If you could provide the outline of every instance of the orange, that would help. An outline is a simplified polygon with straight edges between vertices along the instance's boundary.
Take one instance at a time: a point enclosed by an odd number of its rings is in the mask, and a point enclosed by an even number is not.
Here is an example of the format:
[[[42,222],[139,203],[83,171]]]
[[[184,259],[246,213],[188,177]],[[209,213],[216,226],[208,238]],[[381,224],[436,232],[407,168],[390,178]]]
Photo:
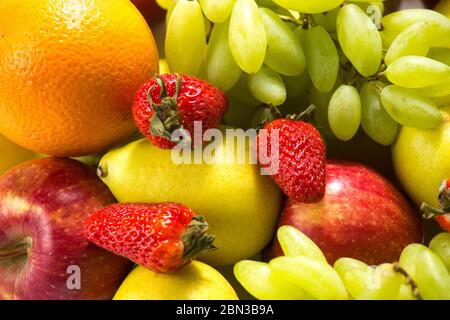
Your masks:
[[[136,90],[158,70],[158,55],[154,39],[150,29],[137,9],[127,0],[0,0],[0,132],[17,144],[37,152],[59,156],[76,156],[100,152],[125,140],[136,130],[130,112]]]

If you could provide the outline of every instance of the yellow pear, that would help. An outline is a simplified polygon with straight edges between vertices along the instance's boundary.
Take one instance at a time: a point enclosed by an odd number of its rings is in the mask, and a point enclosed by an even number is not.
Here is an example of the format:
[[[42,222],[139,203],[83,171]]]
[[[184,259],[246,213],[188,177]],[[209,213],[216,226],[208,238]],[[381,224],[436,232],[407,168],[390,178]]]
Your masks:
[[[393,163],[397,177],[413,201],[419,206],[423,201],[433,205],[438,205],[438,190],[441,183],[444,179],[450,178],[450,163],[449,159],[450,155],[450,106],[441,109],[443,120],[442,124],[436,128],[431,130],[425,130],[408,127],[403,127],[400,132],[396,142],[392,148]]]
[[[193,261],[192,263],[173,274],[156,273],[141,266],[136,267],[127,277],[122,284],[114,297],[114,300],[237,300],[238,298],[234,290],[224,277],[218,271],[204,263],[197,261]]]
[[[248,259],[262,250],[271,240],[281,208],[282,200],[282,193],[269,176],[261,175],[259,166],[246,161],[242,164],[235,158],[227,163],[218,159],[224,156],[223,150],[228,148],[224,137],[213,156],[212,162],[199,164],[178,164],[174,162],[172,150],[165,150],[155,147],[145,139],[136,141],[106,154],[102,159],[99,166],[100,175],[119,202],[176,202],[189,206],[196,213],[205,217],[210,226],[210,232],[216,236],[215,244],[218,249],[204,254],[199,259],[213,265],[229,265],[243,259]]]

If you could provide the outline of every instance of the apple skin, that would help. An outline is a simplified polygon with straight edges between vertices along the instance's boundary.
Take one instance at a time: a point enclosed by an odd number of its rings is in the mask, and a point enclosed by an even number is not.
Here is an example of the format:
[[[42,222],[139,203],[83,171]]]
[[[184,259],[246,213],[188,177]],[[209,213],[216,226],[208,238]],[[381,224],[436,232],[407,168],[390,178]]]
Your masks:
[[[329,263],[333,264],[338,258],[347,257],[358,259],[372,265],[397,261],[403,248],[410,243],[421,243],[423,239],[423,230],[420,217],[402,195],[390,182],[368,167],[358,164],[348,162],[328,161],[327,166],[327,183],[325,197],[318,203],[307,204],[288,199],[278,225],[286,225],[294,226],[311,238],[323,251]],[[270,252],[271,257],[282,255],[282,250],[276,240]]]
[[[114,202],[115,198],[95,173],[82,163],[74,160],[58,158],[43,158],[29,161],[14,168],[4,174],[0,179],[0,299],[30,300],[95,299],[111,299],[122,281],[131,267],[130,261],[95,246],[84,237],[83,228],[83,221],[91,214]],[[79,266],[81,271],[81,289],[69,290],[66,282],[72,274],[67,272],[70,265]],[[28,244],[28,248],[21,248],[21,255],[9,256],[10,248],[25,240]]]

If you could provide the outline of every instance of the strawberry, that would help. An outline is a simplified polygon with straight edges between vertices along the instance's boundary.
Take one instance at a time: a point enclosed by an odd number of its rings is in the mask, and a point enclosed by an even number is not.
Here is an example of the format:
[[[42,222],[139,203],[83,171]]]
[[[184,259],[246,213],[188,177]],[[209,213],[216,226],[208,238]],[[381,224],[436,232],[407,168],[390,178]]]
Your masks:
[[[146,137],[155,145],[161,148],[168,149],[175,147],[176,141],[171,141],[171,136],[174,131],[178,129],[185,129],[190,135],[190,137],[194,137],[194,121],[201,121],[202,125],[202,135],[207,130],[218,126],[228,107],[228,101],[224,93],[212,85],[202,80],[190,76],[174,74],[164,74],[155,76],[144,84],[138,91],[133,106],[133,114],[136,125],[142,134]],[[189,136],[184,135],[185,142],[190,142]],[[202,143],[194,141],[197,145]]]
[[[183,205],[175,203],[156,203],[152,204],[124,203],[110,205],[89,217],[85,222],[84,229],[86,237],[92,242],[98,246],[125,257],[156,272],[165,273],[172,273],[191,262],[199,253],[213,249],[214,235],[205,234],[208,225],[202,216],[198,216],[190,209]]]
[[[429,219],[434,217],[441,227],[443,229],[448,232],[450,232],[450,179],[445,179],[442,183],[439,189],[439,194],[438,198],[439,204],[439,208],[436,208],[424,202],[421,207],[421,211],[423,211],[424,218]]]
[[[277,119],[264,125],[264,131],[260,130],[257,137],[258,155],[258,160],[262,168],[275,168],[276,172],[270,175],[286,195],[299,201],[309,203],[318,201],[324,196],[326,182],[325,155],[325,144],[319,132],[314,126],[309,123],[298,120],[292,116],[285,119]],[[270,155],[267,160],[261,158],[265,154]],[[278,156],[274,156],[274,151],[278,152]]]

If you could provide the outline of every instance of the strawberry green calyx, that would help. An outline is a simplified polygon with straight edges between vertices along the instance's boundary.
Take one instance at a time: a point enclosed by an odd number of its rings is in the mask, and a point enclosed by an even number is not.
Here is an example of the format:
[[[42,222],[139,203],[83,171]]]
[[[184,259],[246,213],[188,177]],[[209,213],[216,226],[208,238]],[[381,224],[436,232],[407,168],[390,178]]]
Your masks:
[[[150,131],[153,136],[158,136],[170,140],[173,131],[182,128],[179,117],[178,111],[179,109],[177,101],[179,93],[181,89],[181,78],[177,73],[176,88],[175,93],[173,97],[167,95],[167,88],[162,78],[158,75],[155,77],[157,82],[161,89],[160,96],[161,100],[161,104],[155,104],[151,96],[151,92],[156,86],[151,87],[147,94],[147,97],[154,113],[150,120]]]
[[[258,125],[257,129],[261,129],[268,123],[274,120],[275,119],[285,119],[297,121],[312,122],[313,118],[314,119],[316,107],[314,104],[312,104],[309,106],[303,111],[299,114],[291,114],[285,116],[285,118],[279,109],[279,108],[273,105],[266,105],[265,107],[270,110],[270,115],[271,115],[270,119],[265,119],[261,121]]]
[[[188,260],[192,260],[199,254],[203,252],[217,249],[213,244],[216,236],[209,234],[205,234],[205,232],[209,226],[205,220],[203,216],[194,216],[188,226],[186,230],[182,236],[182,240],[184,245],[184,254],[183,259]]]
[[[450,180],[445,179],[442,183],[439,189],[439,194],[438,198],[439,204],[439,208],[434,207],[426,203],[422,203],[421,209],[424,218],[428,219],[432,218],[436,216],[448,214],[450,213]]]

